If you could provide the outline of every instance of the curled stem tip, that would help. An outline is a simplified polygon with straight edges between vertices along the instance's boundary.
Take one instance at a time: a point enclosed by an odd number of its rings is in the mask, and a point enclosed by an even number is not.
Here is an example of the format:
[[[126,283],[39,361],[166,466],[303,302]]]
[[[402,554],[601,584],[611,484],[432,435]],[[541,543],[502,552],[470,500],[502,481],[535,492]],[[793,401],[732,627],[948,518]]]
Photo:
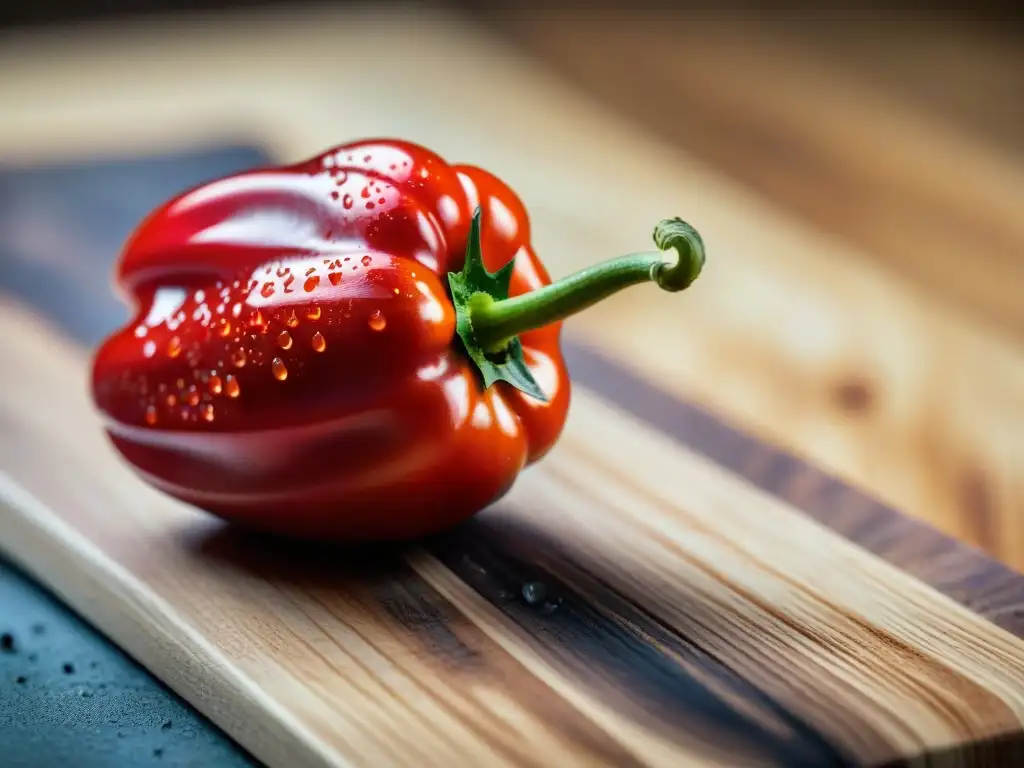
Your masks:
[[[683,290],[690,286],[700,274],[705,262],[705,249],[703,241],[696,229],[680,218],[663,219],[654,229],[653,239],[658,249],[664,252],[674,248],[678,257],[672,262],[658,262],[653,265],[651,271],[651,278],[662,289],[672,292]]]

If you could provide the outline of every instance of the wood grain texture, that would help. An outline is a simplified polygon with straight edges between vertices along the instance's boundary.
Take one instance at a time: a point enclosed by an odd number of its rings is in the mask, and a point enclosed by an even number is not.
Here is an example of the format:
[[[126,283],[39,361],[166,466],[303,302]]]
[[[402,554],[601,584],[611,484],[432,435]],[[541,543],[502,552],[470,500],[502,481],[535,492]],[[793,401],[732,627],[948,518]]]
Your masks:
[[[642,243],[662,204],[697,224],[712,248],[709,272],[687,298],[626,294],[571,322],[570,362],[580,382],[565,439],[545,462],[524,475],[508,497],[465,527],[415,546],[340,553],[243,537],[143,486],[112,454],[86,397],[86,351],[16,299],[0,304],[0,355],[10,366],[0,393],[0,546],[249,749],[271,765],[871,765],[938,755],[968,764],[1013,765],[1024,735],[1023,579],[980,554],[857,494],[787,455],[723,427],[712,412],[729,412],[752,432],[797,449],[879,491],[903,491],[917,517],[939,519],[927,502],[942,497],[913,448],[943,450],[957,440],[964,457],[999,482],[999,531],[1012,531],[1009,511],[1020,487],[1013,438],[1024,370],[1015,347],[900,283],[878,264],[749,197],[710,169],[642,134],[459,20],[407,14],[312,15],[83,34],[61,41],[62,58],[50,56],[54,40],[5,41],[0,92],[12,118],[0,124],[0,153],[23,162],[173,146],[231,135],[256,136],[280,156],[297,157],[352,135],[400,133],[495,170],[529,201],[538,248],[556,275]],[[339,79],[338,72],[374,60],[374,80]],[[862,401],[867,381],[870,420],[836,421]],[[992,369],[992,381],[948,373]],[[660,387],[623,370],[628,363]]]

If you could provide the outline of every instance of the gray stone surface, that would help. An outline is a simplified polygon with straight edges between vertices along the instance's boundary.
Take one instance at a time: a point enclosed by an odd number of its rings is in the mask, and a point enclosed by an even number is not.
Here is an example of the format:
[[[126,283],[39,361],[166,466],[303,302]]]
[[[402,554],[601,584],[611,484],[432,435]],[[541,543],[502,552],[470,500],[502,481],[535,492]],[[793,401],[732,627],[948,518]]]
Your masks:
[[[134,766],[239,768],[258,765],[232,741],[67,608],[9,564],[0,560],[0,765],[4,768],[30,768]]]

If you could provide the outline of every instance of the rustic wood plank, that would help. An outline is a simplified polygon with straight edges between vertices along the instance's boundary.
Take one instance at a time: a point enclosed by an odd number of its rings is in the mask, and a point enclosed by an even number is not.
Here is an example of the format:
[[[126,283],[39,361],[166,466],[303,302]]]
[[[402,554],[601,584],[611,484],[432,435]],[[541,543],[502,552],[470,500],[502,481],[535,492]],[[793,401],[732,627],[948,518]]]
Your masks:
[[[681,401],[618,366],[601,353],[585,345],[571,344],[565,349],[571,372],[604,398],[625,405],[634,418],[664,432],[738,474],[756,486],[794,504],[825,525],[1017,635],[1024,637],[1024,594],[1019,593],[1021,575],[973,547],[950,538],[923,521],[900,514],[820,470],[723,423],[701,408]]]
[[[337,552],[290,548],[227,531],[128,476],[105,439],[83,388],[65,386],[84,377],[85,355],[9,303],[0,312],[3,325],[20,329],[0,350],[14,365],[0,403],[4,431],[2,547],[258,756],[273,764],[395,763],[436,764],[485,759],[509,765],[557,764],[672,765],[684,757],[704,765],[866,765],[1019,731],[1024,717],[1024,641],[721,469],[578,387],[573,421],[555,455],[522,478],[510,497],[469,525],[412,550],[380,548],[338,562]],[[1023,577],[1001,596],[1019,601]],[[988,596],[983,577],[972,590]]]

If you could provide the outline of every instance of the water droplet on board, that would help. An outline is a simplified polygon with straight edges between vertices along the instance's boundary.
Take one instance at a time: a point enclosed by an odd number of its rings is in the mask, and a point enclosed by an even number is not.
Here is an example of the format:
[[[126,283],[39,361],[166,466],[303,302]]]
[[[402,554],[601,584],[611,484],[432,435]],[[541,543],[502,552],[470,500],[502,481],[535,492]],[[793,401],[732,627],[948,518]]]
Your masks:
[[[204,420],[208,422],[212,422],[214,420],[215,414],[213,405],[209,404],[205,404],[201,410],[201,414]]]
[[[226,395],[231,398],[237,398],[240,393],[240,387],[236,378],[232,375],[228,375],[225,380],[224,385],[224,390]]]
[[[310,320],[318,320],[321,316],[321,308],[319,305],[312,307],[307,311],[307,318]]]
[[[273,282],[267,282],[263,284],[261,291],[261,295],[265,298],[270,298],[274,293],[275,287]]]
[[[275,357],[272,362],[271,369],[274,377],[280,381],[284,381],[288,376],[287,368],[281,358]]]
[[[335,200],[339,199],[339,194],[337,190],[332,190],[330,193],[330,197]]]
[[[171,358],[177,358],[180,354],[182,350],[180,337],[174,336],[169,341],[167,349],[167,355]]]
[[[284,283],[284,292],[289,293],[293,292],[292,284],[293,284],[295,278],[294,275],[289,275]]]
[[[145,422],[151,426],[156,424],[157,420],[157,411],[154,405],[150,405],[146,408],[145,415]]]
[[[523,584],[521,591],[524,600],[530,605],[535,605],[543,601],[546,594],[546,590],[545,585],[541,582],[536,581]]]
[[[375,203],[371,202],[368,202],[365,206],[367,210],[373,210],[375,207]]]
[[[304,284],[304,290],[307,292],[311,292],[316,289],[319,284],[320,278],[314,275],[306,280]]]
[[[370,255],[364,255],[361,260],[362,265],[365,267],[369,267],[372,263],[372,259]]]
[[[339,272],[330,272],[328,277],[332,285],[337,286],[341,283],[342,279],[342,274]]]
[[[369,198],[370,194],[370,190],[369,186],[364,186],[360,193],[360,196],[365,199]]]
[[[280,278],[284,277],[290,272],[290,268],[286,266],[280,266],[276,271],[276,276]]]
[[[281,348],[286,350],[292,347],[293,341],[291,336],[285,329],[277,336],[277,342]]]
[[[241,368],[246,364],[247,358],[246,351],[240,347],[232,352],[231,357],[231,362],[237,367]]]
[[[316,332],[311,339],[312,348],[317,352],[323,352],[326,348],[326,342],[324,336],[320,332]]]
[[[221,394],[223,390],[223,382],[219,375],[212,374],[209,380],[208,385],[209,390],[212,394],[217,395]]]
[[[380,310],[375,310],[370,316],[368,322],[370,328],[375,331],[382,331],[386,326],[386,318]]]
[[[351,209],[354,203],[353,197],[349,194],[345,194],[342,201],[344,209]]]

